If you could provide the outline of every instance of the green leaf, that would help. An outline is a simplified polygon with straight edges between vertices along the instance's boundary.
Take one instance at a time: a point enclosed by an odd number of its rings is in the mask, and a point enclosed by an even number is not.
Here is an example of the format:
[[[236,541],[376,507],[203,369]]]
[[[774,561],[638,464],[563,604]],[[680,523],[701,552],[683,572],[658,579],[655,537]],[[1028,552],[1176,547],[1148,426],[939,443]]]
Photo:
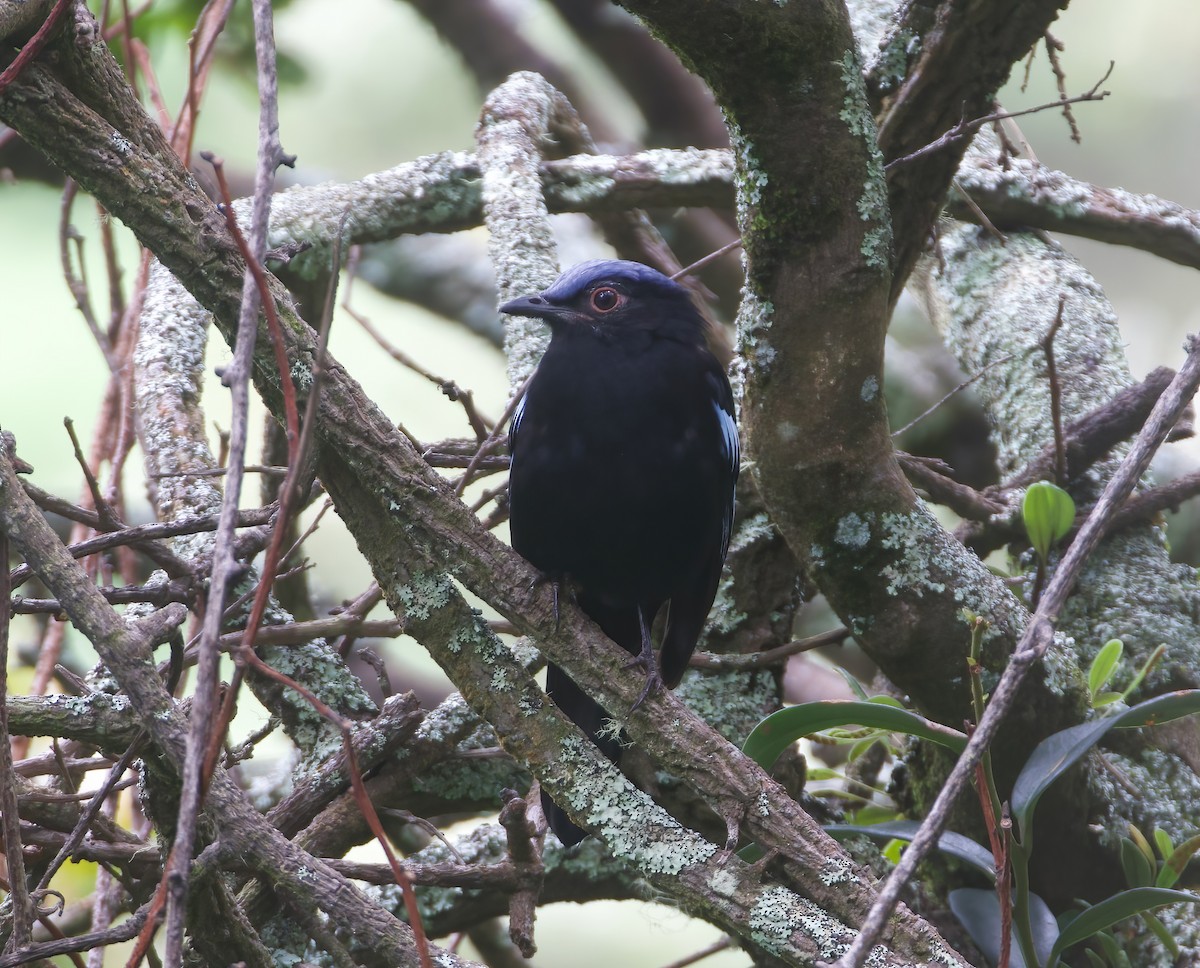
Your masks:
[[[1153,849],[1144,834],[1134,825],[1131,823],[1127,825],[1129,834],[1129,838],[1138,849],[1140,850],[1151,870],[1156,869],[1156,857]]]
[[[873,736],[859,741],[852,746],[847,757],[848,762],[853,763],[872,748],[876,743],[881,741],[879,736]]]
[[[943,745],[957,753],[961,753],[966,743],[966,736],[960,732],[930,721],[908,710],[871,702],[845,701],[819,701],[796,705],[775,712],[758,723],[743,745],[743,752],[768,771],[782,752],[802,737],[831,728],[855,725],[909,734]]]
[[[1022,503],[1022,516],[1029,540],[1038,556],[1044,561],[1053,545],[1068,533],[1074,521],[1075,511],[1074,502],[1066,491],[1049,482],[1043,481],[1032,484],[1028,487]]]
[[[1092,708],[1097,709],[1110,705],[1125,698],[1125,693],[1109,691],[1105,691],[1091,698],[1091,702]]]
[[[897,816],[897,812],[894,807],[890,807],[873,803],[865,805],[853,812],[852,824],[858,826],[867,826],[894,820]]]
[[[1000,951],[1001,921],[999,901],[994,891],[975,888],[963,888],[949,892],[948,901],[951,910],[966,929],[979,948],[992,964],[997,963]],[[1052,950],[1058,931],[1058,925],[1050,909],[1040,897],[1029,893],[1031,927],[1036,955],[1039,964],[1045,964]],[[1027,963],[1020,949],[1014,931],[1010,953],[1009,968],[1026,968]]]
[[[1154,831],[1154,840],[1160,856],[1165,859],[1169,858],[1174,852],[1174,846],[1168,833],[1160,828],[1156,827]]]
[[[1120,948],[1111,933],[1106,931],[1096,935],[1096,939],[1104,953],[1107,963],[1115,968],[1121,964],[1124,953]]]
[[[1200,689],[1188,689],[1162,694],[1134,706],[1114,717],[1116,728],[1133,728],[1150,725],[1158,725],[1200,712]]]
[[[840,666],[835,666],[836,670],[842,677],[845,681],[847,685],[859,700],[864,701],[868,701],[869,697],[861,683],[848,671]]]
[[[1085,949],[1085,954],[1088,959],[1091,968],[1108,968],[1108,963],[1091,949]]]
[[[864,826],[845,824],[829,824],[822,829],[838,840],[860,835],[883,841],[895,839],[911,842],[921,824],[908,820],[895,820]],[[940,851],[965,862],[983,873],[991,879],[995,879],[994,859],[990,851],[970,838],[952,831],[945,831],[938,839],[936,846]]]
[[[1108,683],[1123,654],[1123,642],[1119,639],[1111,639],[1098,651],[1088,670],[1088,688],[1093,700]]]
[[[1166,855],[1164,866],[1159,872],[1156,887],[1171,887],[1179,878],[1195,853],[1200,849],[1200,833],[1190,838]],[[1163,834],[1167,846],[1171,845],[1169,838]],[[1160,851],[1163,845],[1162,840],[1159,840]],[[1156,831],[1156,840],[1160,831]]]
[[[1049,786],[1093,746],[1115,723],[1115,716],[1080,724],[1052,734],[1036,746],[1018,776],[1012,792],[1011,809],[1022,842],[1028,842],[1032,831],[1032,816],[1040,797]]]
[[[1130,838],[1121,838],[1120,845],[1120,860],[1127,883],[1131,888],[1150,887],[1154,881],[1154,871],[1144,854]]]
[[[1150,887],[1141,887],[1118,893],[1086,909],[1074,918],[1064,924],[1047,961],[1047,968],[1051,968],[1066,949],[1093,936],[1107,928],[1127,918],[1169,903],[1194,903],[1200,900],[1200,896],[1188,892]]]
[[[1155,665],[1159,662],[1166,653],[1167,649],[1165,644],[1160,644],[1137,672],[1132,680],[1123,692],[1121,696],[1126,697],[1134,692],[1140,685],[1146,676]]]
[[[1140,917],[1145,924],[1155,935],[1172,958],[1178,958],[1180,952],[1176,940],[1160,919],[1150,912],[1143,912]]]
[[[1200,690],[1181,690],[1152,698],[1118,714],[1086,722],[1052,734],[1035,747],[1016,780],[1011,798],[1012,812],[1023,842],[1029,841],[1033,812],[1042,793],[1096,743],[1109,729],[1159,724],[1200,712]]]

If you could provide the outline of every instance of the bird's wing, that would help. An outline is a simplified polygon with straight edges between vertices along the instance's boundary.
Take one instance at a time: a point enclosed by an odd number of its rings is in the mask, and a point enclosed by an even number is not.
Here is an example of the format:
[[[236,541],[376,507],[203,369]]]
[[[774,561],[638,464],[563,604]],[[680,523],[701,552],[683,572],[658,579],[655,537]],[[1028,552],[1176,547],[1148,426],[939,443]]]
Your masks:
[[[712,372],[708,374],[712,393],[711,402],[715,419],[720,432],[716,440],[721,452],[721,525],[719,534],[705,555],[703,566],[689,586],[672,596],[660,656],[661,671],[664,682],[672,689],[681,680],[699,638],[715,597],[732,532],[736,483],[740,467],[740,445],[731,388],[725,375],[714,360]]]
[[[510,454],[514,451],[516,439],[518,434],[519,427],[525,411],[528,395],[526,394],[518,403],[514,411],[510,421],[509,436],[509,444]]]
[[[733,412],[732,393],[727,401],[714,399],[714,406],[722,433],[723,454],[729,475],[729,482],[727,500],[724,509],[720,558],[723,563],[727,552],[732,530],[735,492],[740,466],[740,443],[736,419]]]

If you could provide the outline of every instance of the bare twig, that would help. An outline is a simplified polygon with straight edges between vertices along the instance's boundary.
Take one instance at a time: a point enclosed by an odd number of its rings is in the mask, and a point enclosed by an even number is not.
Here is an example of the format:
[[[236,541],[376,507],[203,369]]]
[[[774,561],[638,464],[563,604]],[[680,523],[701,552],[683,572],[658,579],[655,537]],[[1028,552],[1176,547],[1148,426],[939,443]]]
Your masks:
[[[1055,338],[1064,321],[1064,310],[1066,298],[1065,293],[1060,296],[1055,318],[1041,344],[1046,360],[1054,443],[1056,484],[1060,487],[1066,487],[1067,481],[1066,454],[1062,422],[1061,389],[1058,378],[1053,346]]]
[[[1081,134],[1076,120],[1070,106],[1071,101],[1066,92],[1066,76],[1059,59],[1058,54],[1065,49],[1064,43],[1048,31],[1045,31],[1043,37],[1048,58],[1054,75],[1062,106],[1063,115],[1069,126],[1072,140],[1077,143],[1081,143]]]
[[[12,924],[8,949],[20,955],[30,946],[35,907],[27,887],[20,827],[20,823],[7,712],[7,677],[10,610],[9,605],[9,585],[7,565],[9,550],[8,536],[0,528],[0,810],[3,814],[1,831],[10,880],[9,893],[12,909]],[[0,439],[0,447],[6,447],[6,443]]]
[[[69,0],[58,0],[47,17],[34,34],[22,47],[19,53],[4,71],[0,73],[0,94],[4,91],[17,77],[27,64],[36,58],[44,48],[52,32],[65,11],[70,4]]]
[[[750,671],[783,663],[791,656],[826,646],[838,644],[850,636],[850,629],[839,627],[773,648],[750,654],[719,654],[707,652],[695,652],[689,660],[690,667],[726,671]]]
[[[947,402],[953,396],[970,386],[984,375],[992,368],[1009,362],[1013,359],[1015,354],[1008,354],[987,364],[965,380],[950,390],[940,399],[901,428],[892,432],[891,436],[894,439],[902,435],[924,420]]]
[[[1112,92],[1099,90],[1100,86],[1107,80],[1115,66],[1115,62],[1110,62],[1109,68],[1090,90],[1074,97],[1064,98],[1014,112],[999,111],[970,120],[963,119],[934,141],[907,155],[902,156],[887,163],[884,167],[887,172],[923,157],[964,139],[986,124],[1001,120],[1011,119],[1034,113],[1061,108],[1074,103],[1102,100]]]
[[[533,375],[530,374],[509,400],[501,416],[488,436],[482,441],[467,465],[463,474],[456,483],[454,489],[456,496],[461,496],[479,464],[488,456],[490,452],[504,437],[503,429],[507,426],[513,414],[527,391]]]
[[[249,244],[241,237],[219,166],[214,165],[226,196],[226,216],[231,232],[239,243],[246,266],[234,360],[228,377],[233,403],[229,467],[215,547],[211,597],[205,612],[194,703],[183,771],[176,835],[162,882],[170,885],[165,957],[166,968],[178,968],[182,964],[188,880],[201,801],[219,747],[220,731],[216,728],[218,649],[225,591],[236,570],[232,539],[240,495],[248,429],[249,381],[254,356],[260,303],[273,335],[278,335],[279,325],[262,266],[275,172],[281,163],[290,163],[282,150],[278,135],[278,84],[270,3],[256,0],[253,5],[260,102],[259,144]],[[277,355],[286,408],[289,444],[294,447],[299,431],[294,389],[285,349],[277,344]],[[284,490],[273,542],[284,533],[291,489]]]

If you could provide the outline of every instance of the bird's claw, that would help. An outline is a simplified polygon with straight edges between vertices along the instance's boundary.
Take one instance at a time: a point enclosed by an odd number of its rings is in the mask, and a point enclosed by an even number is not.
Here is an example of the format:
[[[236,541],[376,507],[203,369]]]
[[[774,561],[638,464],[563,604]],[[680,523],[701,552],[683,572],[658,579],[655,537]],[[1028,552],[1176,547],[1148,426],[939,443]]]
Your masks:
[[[641,693],[630,709],[630,713],[634,713],[648,697],[661,689],[664,684],[653,649],[649,627],[640,605],[637,611],[641,641],[640,654],[626,664],[625,668],[641,667],[645,672],[645,683]]]
[[[625,669],[637,667],[645,669],[645,683],[639,696],[630,709],[630,713],[635,712],[648,697],[656,693],[665,685],[652,652],[649,661],[642,656],[638,656],[624,666]]]
[[[554,629],[556,633],[560,630],[560,592],[562,581],[560,577],[545,573],[540,573],[530,584],[530,592],[546,583],[551,586],[553,601]]]

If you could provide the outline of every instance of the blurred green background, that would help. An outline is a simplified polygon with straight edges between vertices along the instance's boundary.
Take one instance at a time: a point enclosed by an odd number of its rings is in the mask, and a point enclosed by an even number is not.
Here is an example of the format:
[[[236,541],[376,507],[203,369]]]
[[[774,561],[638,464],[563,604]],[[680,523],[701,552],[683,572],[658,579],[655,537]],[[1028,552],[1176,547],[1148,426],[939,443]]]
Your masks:
[[[295,1],[277,11],[277,40],[282,51],[303,70],[305,79],[283,86],[280,107],[283,147],[298,156],[294,180],[351,179],[438,150],[470,148],[480,98],[460,60],[409,5],[391,0]],[[1135,4],[1099,0],[1071,8],[1055,27],[1071,94],[1089,89],[1115,60],[1107,101],[1075,106],[1084,142],[1074,145],[1062,117],[1052,110],[1019,122],[1042,161],[1086,180],[1162,196],[1199,209],[1197,95],[1200,90],[1200,4],[1190,0]],[[16,435],[22,457],[34,465],[36,484],[71,499],[80,495],[81,481],[61,419],[73,417],[86,448],[105,383],[105,366],[62,281],[58,255],[59,191],[31,183],[0,183],[0,425]],[[1179,365],[1184,334],[1200,329],[1200,275],[1129,249],[1064,239],[1105,288],[1123,322],[1135,377],[1158,365]],[[659,905],[605,904],[580,908],[566,905],[539,912],[538,965],[660,965],[715,940],[715,932]],[[387,298],[359,283],[354,304],[408,354],[472,391],[482,412],[498,417],[508,393],[501,354],[481,338],[414,306]],[[462,412],[427,382],[396,365],[349,319],[340,313],[334,324],[332,350],[388,413],[423,440],[466,435]],[[257,101],[252,72],[217,68],[206,98],[195,145],[221,155],[230,167],[251,171],[257,131]],[[330,514],[312,540],[313,584],[325,606],[359,594],[371,577],[344,530]],[[179,33],[165,28],[148,38],[168,106],[182,98],[186,56]],[[532,35],[558,46],[574,43],[553,13],[534,0],[511,0],[510,8]],[[1055,99],[1054,81],[1043,53],[1038,53],[1027,92],[1019,91],[1019,76],[1001,95],[1010,110]],[[82,199],[75,204],[75,224],[86,237],[91,277],[102,278],[95,211]],[[439,674],[415,644],[403,639],[384,648],[405,655],[412,680],[436,689]],[[205,405],[213,429],[229,425],[226,392],[212,379]],[[135,453],[127,478],[135,521],[149,519]],[[14,627],[14,651],[33,644],[34,623],[20,619]],[[133,244],[120,232],[126,276],[137,271]],[[69,657],[84,668],[91,662],[82,643],[72,639]],[[218,337],[210,348],[210,367],[221,365],[228,353]],[[614,99],[613,110],[626,124],[637,125],[627,102]],[[704,963],[720,966],[744,965],[745,957],[731,953]],[[603,90],[614,89],[594,67],[594,82]],[[26,677],[17,671],[11,687],[19,692]],[[1175,449],[1194,465],[1196,450]],[[258,483],[250,481],[248,503],[254,503]]]

